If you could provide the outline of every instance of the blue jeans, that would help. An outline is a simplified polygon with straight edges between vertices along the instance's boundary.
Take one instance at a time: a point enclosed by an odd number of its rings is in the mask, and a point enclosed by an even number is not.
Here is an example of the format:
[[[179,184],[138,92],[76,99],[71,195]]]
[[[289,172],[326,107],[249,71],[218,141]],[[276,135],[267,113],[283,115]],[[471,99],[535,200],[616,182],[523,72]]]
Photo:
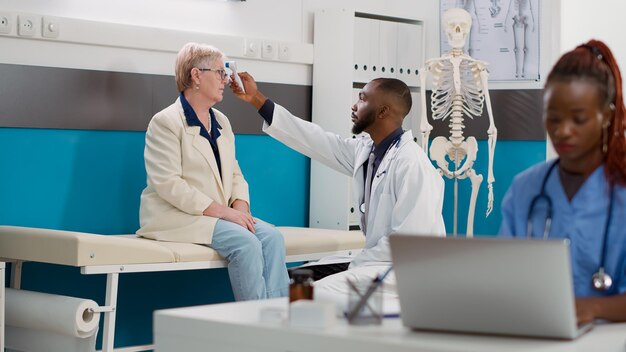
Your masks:
[[[210,246],[222,256],[228,260],[228,271],[234,295],[236,301],[261,299],[288,296],[289,279],[285,263],[285,252],[284,239],[281,233],[274,227],[257,219],[254,234],[237,224],[224,220],[217,221]]]

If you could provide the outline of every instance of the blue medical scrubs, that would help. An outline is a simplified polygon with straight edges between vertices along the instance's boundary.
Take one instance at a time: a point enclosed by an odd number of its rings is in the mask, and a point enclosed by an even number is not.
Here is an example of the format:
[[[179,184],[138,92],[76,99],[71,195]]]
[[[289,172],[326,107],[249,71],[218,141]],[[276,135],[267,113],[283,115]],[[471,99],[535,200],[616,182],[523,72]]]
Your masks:
[[[552,224],[549,238],[569,238],[571,245],[571,256],[575,294],[577,297],[614,295],[626,292],[626,188],[616,185],[614,189],[614,201],[611,221],[606,239],[607,253],[604,265],[606,272],[610,274],[613,280],[613,287],[608,292],[599,292],[593,289],[590,279],[600,266],[604,232],[609,210],[610,188],[606,181],[603,164],[597,168],[589,177],[575,195],[570,202],[567,198],[561,183],[557,164],[549,176],[546,185],[546,194],[552,201]],[[502,202],[502,222],[499,233],[503,237],[526,237],[530,203],[534,197],[540,193],[543,180],[554,160],[534,166],[517,175]],[[547,201],[540,200],[531,214],[533,238],[542,239],[544,230],[547,210]]]

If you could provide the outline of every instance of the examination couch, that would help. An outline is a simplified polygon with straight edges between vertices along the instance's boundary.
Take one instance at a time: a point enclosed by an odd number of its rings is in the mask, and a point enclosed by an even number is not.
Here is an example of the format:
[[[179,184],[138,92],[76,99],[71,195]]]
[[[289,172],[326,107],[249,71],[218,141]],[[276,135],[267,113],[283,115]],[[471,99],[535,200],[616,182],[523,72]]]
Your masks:
[[[11,288],[20,289],[22,263],[29,261],[79,267],[82,275],[103,274],[107,275],[105,304],[97,309],[104,317],[102,351],[114,351],[115,324],[119,274],[130,273],[205,269],[226,267],[226,261],[214,250],[206,246],[186,243],[162,242],[141,238],[134,235],[101,235],[86,233],[35,228],[9,226],[0,226],[0,260],[12,263]],[[287,262],[298,262],[316,260],[328,255],[354,255],[360,251],[364,244],[364,237],[362,232],[290,227],[278,227],[285,239]],[[123,351],[139,351],[151,348],[151,346],[124,347]]]

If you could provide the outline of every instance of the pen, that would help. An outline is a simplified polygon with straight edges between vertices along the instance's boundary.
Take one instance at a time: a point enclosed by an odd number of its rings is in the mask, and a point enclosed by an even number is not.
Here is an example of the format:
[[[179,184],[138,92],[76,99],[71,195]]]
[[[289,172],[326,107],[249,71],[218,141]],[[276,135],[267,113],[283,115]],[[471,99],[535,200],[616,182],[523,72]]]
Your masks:
[[[399,318],[400,316],[400,314],[398,313],[390,313],[388,314],[383,314],[382,317],[387,319],[388,318]],[[348,313],[344,313],[344,317],[347,318],[349,317]]]

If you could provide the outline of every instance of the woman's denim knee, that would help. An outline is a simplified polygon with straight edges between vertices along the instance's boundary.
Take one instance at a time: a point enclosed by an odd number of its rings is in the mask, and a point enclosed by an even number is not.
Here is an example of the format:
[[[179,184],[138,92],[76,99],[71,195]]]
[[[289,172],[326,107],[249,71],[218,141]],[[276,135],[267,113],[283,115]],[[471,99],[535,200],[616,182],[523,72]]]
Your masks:
[[[262,259],[262,246],[260,241],[255,237],[251,235],[240,238],[238,245],[232,252],[232,257],[235,261],[238,257],[253,258],[257,257]]]

